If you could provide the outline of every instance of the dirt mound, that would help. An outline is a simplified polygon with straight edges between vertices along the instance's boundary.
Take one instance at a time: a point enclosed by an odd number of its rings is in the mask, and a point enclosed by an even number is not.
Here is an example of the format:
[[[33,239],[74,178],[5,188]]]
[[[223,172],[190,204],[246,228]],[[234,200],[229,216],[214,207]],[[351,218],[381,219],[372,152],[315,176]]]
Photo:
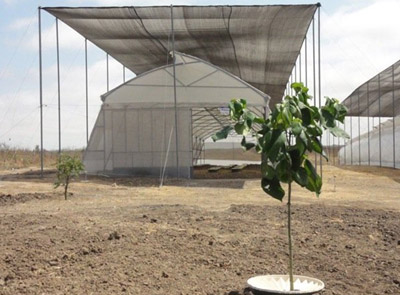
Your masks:
[[[0,206],[13,205],[19,203],[23,203],[34,200],[39,200],[52,198],[52,196],[46,194],[38,193],[22,193],[14,195],[8,194],[0,194]]]

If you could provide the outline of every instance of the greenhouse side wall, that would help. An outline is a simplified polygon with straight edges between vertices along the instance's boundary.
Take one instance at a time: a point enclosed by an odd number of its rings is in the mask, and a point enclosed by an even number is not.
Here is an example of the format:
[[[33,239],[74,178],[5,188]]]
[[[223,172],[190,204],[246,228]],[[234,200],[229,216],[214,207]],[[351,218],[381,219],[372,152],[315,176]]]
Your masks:
[[[191,178],[192,174],[191,121],[191,109],[179,109],[177,113],[178,127],[178,158],[176,153],[175,118],[175,110],[171,108],[158,108],[146,109],[122,107],[124,108],[103,108],[100,114],[92,133],[89,145],[84,157],[84,163],[89,173],[104,173],[110,175],[118,175],[161,176],[164,170],[164,176],[171,177]],[[179,170],[177,166],[177,157],[179,161]]]
[[[360,136],[347,141],[346,145],[340,149],[339,154],[340,164],[345,165],[363,165],[389,167],[400,169],[400,117],[396,117],[377,126],[368,133],[365,133]]]

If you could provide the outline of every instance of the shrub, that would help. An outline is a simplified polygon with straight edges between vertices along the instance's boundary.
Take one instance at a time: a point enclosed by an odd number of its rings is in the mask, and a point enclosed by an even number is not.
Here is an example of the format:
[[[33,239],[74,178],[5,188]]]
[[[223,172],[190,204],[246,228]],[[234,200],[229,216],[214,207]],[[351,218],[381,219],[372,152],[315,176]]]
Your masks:
[[[84,166],[80,159],[76,157],[72,157],[68,155],[61,155],[58,160],[56,165],[57,173],[57,178],[54,184],[55,188],[60,186],[64,186],[64,195],[66,201],[67,199],[68,191],[68,187],[71,179],[78,176],[84,170]]]

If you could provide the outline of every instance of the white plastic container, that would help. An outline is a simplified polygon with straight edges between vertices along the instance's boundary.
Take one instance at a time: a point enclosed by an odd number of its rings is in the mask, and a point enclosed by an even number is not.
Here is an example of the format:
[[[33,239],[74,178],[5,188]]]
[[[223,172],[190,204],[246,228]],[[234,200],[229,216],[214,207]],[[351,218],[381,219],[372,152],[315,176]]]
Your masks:
[[[248,286],[252,289],[255,295],[266,295],[299,294],[312,294],[317,293],[323,290],[325,286],[323,282],[317,279],[305,276],[294,275],[294,291],[290,291],[290,286],[289,275],[263,275],[250,278],[247,282]]]

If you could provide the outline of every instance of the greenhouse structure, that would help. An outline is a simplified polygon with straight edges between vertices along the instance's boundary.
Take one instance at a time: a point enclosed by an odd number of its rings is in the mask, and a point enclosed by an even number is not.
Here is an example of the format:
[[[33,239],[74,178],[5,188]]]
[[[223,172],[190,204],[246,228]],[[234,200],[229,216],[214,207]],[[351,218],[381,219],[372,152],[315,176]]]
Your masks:
[[[230,99],[245,98],[250,108],[260,116],[264,116],[287,94],[291,94],[290,83],[300,80],[310,87],[314,98],[314,105],[321,104],[320,29],[320,4],[304,5],[220,6],[75,7],[49,7],[39,8],[39,41],[40,73],[42,64],[41,35],[41,12],[45,11],[56,18],[56,26],[60,20],[81,35],[85,43],[86,91],[86,114],[88,109],[87,43],[91,42],[107,54],[107,69],[109,55],[137,76],[110,90],[101,96],[102,105],[90,137],[87,117],[86,124],[87,147],[83,158],[88,173],[166,176],[190,178],[193,174],[193,167],[204,152],[204,141],[228,124],[229,116],[227,108]],[[43,82],[40,74],[41,147],[43,172]],[[61,151],[61,131],[59,131],[59,150]],[[57,25],[57,55],[59,50]],[[107,84],[109,79],[107,70]]]
[[[233,75],[213,65],[194,57],[175,52],[176,105],[174,99],[174,65],[168,65],[144,73],[103,95],[103,105],[91,135],[84,157],[84,163],[87,171],[91,173],[102,171],[111,171],[115,174],[128,174],[157,175],[165,169],[165,173],[171,176],[191,177],[193,163],[200,155],[201,149],[192,145],[209,137],[229,123],[225,109],[221,107],[233,97],[246,97],[248,105],[252,111],[261,116],[269,112],[268,105],[269,97],[260,91]],[[175,126],[175,114],[179,123]],[[175,161],[180,163],[176,171]]]
[[[345,99],[344,103],[349,109],[349,117],[346,122],[344,128],[351,137],[339,151],[340,164],[349,165],[365,165],[400,168],[400,90],[400,61],[398,61],[357,88],[350,96]]]

